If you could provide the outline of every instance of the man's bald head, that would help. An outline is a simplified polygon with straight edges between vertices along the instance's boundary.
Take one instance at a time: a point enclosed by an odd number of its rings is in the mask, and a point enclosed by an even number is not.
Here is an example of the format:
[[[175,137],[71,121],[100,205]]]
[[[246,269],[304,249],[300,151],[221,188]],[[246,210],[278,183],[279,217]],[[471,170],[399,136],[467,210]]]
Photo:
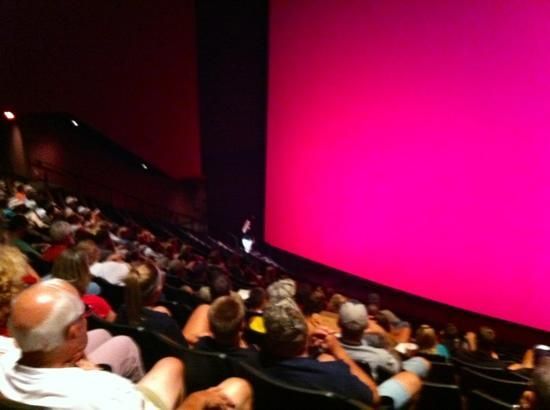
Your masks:
[[[80,317],[84,311],[84,306],[79,297],[77,292],[69,283],[62,280],[57,279],[39,283],[21,292],[12,303],[11,316],[8,324],[10,333],[16,340],[23,352],[49,352],[62,345],[65,340],[67,326]]]

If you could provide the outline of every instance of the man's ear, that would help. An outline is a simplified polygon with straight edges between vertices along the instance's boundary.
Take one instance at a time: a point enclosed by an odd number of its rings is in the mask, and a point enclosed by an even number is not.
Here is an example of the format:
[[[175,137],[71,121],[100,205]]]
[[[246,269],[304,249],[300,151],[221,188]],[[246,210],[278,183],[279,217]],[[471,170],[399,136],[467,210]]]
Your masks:
[[[535,402],[536,398],[534,392],[530,390],[525,390],[520,399],[520,403],[521,409],[534,409],[535,407]]]
[[[79,323],[73,323],[67,328],[66,337],[67,341],[72,340],[78,338],[80,334],[79,329]]]

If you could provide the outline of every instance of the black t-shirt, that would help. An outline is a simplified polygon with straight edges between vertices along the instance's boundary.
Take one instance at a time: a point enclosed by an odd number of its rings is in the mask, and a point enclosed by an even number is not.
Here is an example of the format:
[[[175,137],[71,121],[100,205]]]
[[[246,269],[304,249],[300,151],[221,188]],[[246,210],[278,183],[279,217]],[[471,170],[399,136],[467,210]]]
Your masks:
[[[142,308],[142,321],[141,325],[147,329],[164,335],[170,338],[176,342],[186,346],[187,344],[177,323],[173,318],[164,313],[155,311],[147,308]],[[116,323],[124,324],[128,324],[127,314],[125,305],[122,305],[117,313]]]
[[[273,361],[264,364],[263,370],[269,375],[286,383],[295,385],[300,387],[334,392],[343,396],[360,401],[367,404],[371,404],[373,397],[371,390],[354,375],[350,371],[349,367],[343,362],[338,360],[327,362],[321,362],[311,358],[305,357],[297,357],[295,358]]]
[[[231,359],[242,360],[255,367],[259,367],[259,352],[255,349],[251,347],[245,348],[226,346],[218,344],[215,339],[209,336],[205,336],[200,338],[195,346],[196,350],[211,352],[226,353]]]

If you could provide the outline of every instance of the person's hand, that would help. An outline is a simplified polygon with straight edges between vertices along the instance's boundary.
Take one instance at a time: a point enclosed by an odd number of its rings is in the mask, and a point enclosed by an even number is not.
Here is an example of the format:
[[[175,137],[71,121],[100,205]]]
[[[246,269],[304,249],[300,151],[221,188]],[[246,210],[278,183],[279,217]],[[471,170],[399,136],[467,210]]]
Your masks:
[[[190,395],[185,401],[193,403],[193,408],[203,410],[219,410],[234,409],[235,405],[222,391],[221,387],[214,387],[209,389],[201,391],[196,392]]]
[[[82,358],[75,363],[75,366],[80,368],[84,370],[102,370],[102,369],[92,362],[85,358]]]
[[[310,347],[320,350],[326,350],[325,341],[326,338],[329,333],[328,329],[321,327],[316,327],[310,330],[309,339],[309,343]]]
[[[469,347],[470,350],[473,351],[477,350],[477,338],[475,333],[470,331],[466,333],[464,338],[465,338],[468,343]]]
[[[341,353],[343,349],[338,338],[337,339],[336,335],[331,333],[326,336],[324,342],[324,346],[326,351],[331,354],[337,358],[339,358]]]

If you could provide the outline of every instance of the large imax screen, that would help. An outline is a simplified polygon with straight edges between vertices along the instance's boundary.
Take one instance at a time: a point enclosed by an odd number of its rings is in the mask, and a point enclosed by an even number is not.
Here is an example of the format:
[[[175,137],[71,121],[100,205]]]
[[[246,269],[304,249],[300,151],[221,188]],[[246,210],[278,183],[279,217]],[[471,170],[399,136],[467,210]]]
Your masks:
[[[267,173],[266,190],[266,240],[273,246],[388,286],[461,308],[550,331],[550,316],[547,312],[550,271],[550,2],[519,0],[495,1],[409,0],[272,0],[270,10]]]

